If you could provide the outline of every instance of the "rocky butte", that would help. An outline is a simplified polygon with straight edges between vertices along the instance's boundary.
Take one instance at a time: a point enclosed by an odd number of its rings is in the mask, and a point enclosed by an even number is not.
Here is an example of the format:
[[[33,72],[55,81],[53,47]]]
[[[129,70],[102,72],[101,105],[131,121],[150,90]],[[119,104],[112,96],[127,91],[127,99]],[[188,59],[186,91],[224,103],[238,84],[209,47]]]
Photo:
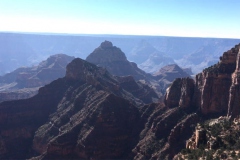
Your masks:
[[[104,67],[111,73],[118,76],[124,76],[129,75],[133,76],[136,80],[144,79],[148,79],[146,78],[151,76],[150,75],[145,73],[145,72],[138,68],[136,63],[132,62],[129,62],[126,57],[124,53],[121,50],[121,49],[115,46],[113,46],[112,42],[108,41],[103,41],[100,46],[93,51],[86,59],[86,61],[90,62],[99,66]]]
[[[176,64],[169,64],[171,65],[167,65],[163,67],[157,72],[153,74],[154,77],[162,87],[162,88],[166,90],[170,85],[176,78],[190,77],[192,77],[188,74],[181,68]]]

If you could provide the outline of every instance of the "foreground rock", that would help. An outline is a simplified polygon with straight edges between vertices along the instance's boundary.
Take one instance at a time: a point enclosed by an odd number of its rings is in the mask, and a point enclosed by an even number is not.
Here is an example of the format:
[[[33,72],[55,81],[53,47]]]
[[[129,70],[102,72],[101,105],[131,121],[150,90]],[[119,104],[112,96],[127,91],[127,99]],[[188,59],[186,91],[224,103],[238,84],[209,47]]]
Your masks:
[[[194,86],[194,80],[190,78],[181,78],[183,79],[177,78],[167,90],[166,92],[164,101],[167,107],[168,106],[169,108],[173,108],[177,106],[178,106],[182,108],[186,108],[190,109],[193,105]]]
[[[70,159],[74,158],[87,159],[117,159],[125,159],[131,157],[131,150],[137,142],[139,133],[143,126],[140,120],[140,114],[138,108],[145,103],[149,103],[154,98],[158,98],[150,95],[151,91],[137,83],[132,78],[114,77],[105,70],[80,59],[74,59],[67,67],[66,76],[52,82],[44,87],[40,88],[39,93],[35,96],[29,99],[6,102],[0,103],[0,134],[1,146],[0,159],[23,159],[36,157],[33,159]],[[128,91],[123,88],[135,83],[134,90]],[[139,96],[134,92],[138,89]]]
[[[240,158],[240,154],[239,150],[240,146],[239,136],[240,132],[239,126],[240,122],[239,118],[234,118],[233,122],[227,117],[220,117],[218,118],[209,120],[197,125],[195,131],[195,132],[186,142],[186,148],[182,149],[180,153],[175,156],[174,159],[230,159],[238,159]]]

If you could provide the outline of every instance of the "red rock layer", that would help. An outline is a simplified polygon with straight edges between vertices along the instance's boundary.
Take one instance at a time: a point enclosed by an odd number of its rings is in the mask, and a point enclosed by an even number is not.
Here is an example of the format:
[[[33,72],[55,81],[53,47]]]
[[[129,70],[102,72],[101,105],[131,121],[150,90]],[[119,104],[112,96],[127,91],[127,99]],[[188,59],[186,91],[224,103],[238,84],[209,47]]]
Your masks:
[[[195,84],[186,82],[190,81],[185,78],[175,80],[172,85],[167,91],[165,99],[165,104],[171,108],[175,106],[181,106],[183,101],[185,103],[185,107],[190,105],[198,109],[200,113],[207,116],[212,114],[219,115],[229,115],[237,116],[240,112],[240,106],[239,95],[240,91],[238,86],[239,84],[239,56],[240,52],[239,51],[240,45],[236,45],[235,47],[228,51],[224,53],[219,62],[211,67],[207,68],[200,73],[196,75]]]

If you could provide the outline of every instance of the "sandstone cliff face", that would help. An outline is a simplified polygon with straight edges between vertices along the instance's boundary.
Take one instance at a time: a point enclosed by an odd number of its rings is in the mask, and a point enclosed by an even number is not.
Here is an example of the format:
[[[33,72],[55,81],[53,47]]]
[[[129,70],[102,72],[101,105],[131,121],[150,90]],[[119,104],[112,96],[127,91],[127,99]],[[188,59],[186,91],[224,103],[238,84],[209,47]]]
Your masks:
[[[233,74],[232,75],[232,82],[229,93],[231,94],[229,94],[228,111],[228,116],[231,116],[233,118],[237,117],[240,113],[240,85],[239,87],[240,77],[240,45],[238,45],[233,49],[234,53],[237,53],[236,58],[236,68]]]
[[[205,114],[206,115],[211,113],[215,113],[223,115],[226,115],[228,111],[229,105],[228,107],[229,101],[230,88],[233,83],[234,83],[233,78],[235,74],[237,58],[239,51],[239,47],[237,44],[235,47],[228,51],[224,53],[222,57],[220,57],[220,59],[219,63],[213,66],[206,69],[201,73],[196,76],[196,91],[195,95],[196,99],[196,106],[200,109],[201,113]]]
[[[194,85],[194,80],[190,78],[181,78],[183,79],[178,78],[172,83],[171,87],[168,88],[166,92],[164,101],[166,106],[170,108],[173,108],[178,106],[184,108],[189,108],[194,105],[193,104]]]
[[[209,115],[213,114],[218,115],[226,115],[239,114],[239,108],[240,104],[238,100],[239,91],[238,88],[238,74],[239,49],[239,45],[236,45],[235,47],[228,51],[224,53],[219,62],[211,67],[207,68],[200,73],[196,75],[195,84],[193,84],[193,80],[190,84],[186,82],[190,80],[185,79],[187,78],[178,79],[173,82],[172,86],[168,88],[167,93],[165,97],[165,102],[168,107],[181,106],[181,104],[186,107],[190,104],[196,108],[204,115]],[[187,84],[183,87],[182,84]]]
[[[236,57],[238,53],[237,48],[237,47],[224,53],[222,57],[220,57],[220,62],[217,64],[204,70],[204,71],[196,76],[196,100],[196,104],[203,114],[215,113],[226,114],[226,113],[228,109],[229,90],[232,83],[232,74],[234,71],[236,67]]]
[[[190,137],[192,133],[191,131],[199,120],[198,115],[196,114],[187,115],[186,110],[179,107],[169,109],[161,103],[159,104],[153,104],[145,106],[140,110],[142,121],[143,119],[144,128],[140,134],[140,140],[136,146],[133,150],[134,155],[134,159],[172,159],[174,155],[178,153],[185,145],[185,141]]]

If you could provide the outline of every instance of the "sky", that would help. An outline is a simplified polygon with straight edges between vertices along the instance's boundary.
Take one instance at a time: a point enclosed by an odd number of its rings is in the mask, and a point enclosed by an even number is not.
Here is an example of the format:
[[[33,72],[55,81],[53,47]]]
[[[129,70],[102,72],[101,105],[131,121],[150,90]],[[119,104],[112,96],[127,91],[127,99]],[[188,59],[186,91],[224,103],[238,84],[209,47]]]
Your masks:
[[[145,35],[168,36],[195,37],[210,37],[233,38],[240,38],[240,0],[0,0],[0,31],[21,32],[67,33],[72,34],[108,34],[131,35]]]

